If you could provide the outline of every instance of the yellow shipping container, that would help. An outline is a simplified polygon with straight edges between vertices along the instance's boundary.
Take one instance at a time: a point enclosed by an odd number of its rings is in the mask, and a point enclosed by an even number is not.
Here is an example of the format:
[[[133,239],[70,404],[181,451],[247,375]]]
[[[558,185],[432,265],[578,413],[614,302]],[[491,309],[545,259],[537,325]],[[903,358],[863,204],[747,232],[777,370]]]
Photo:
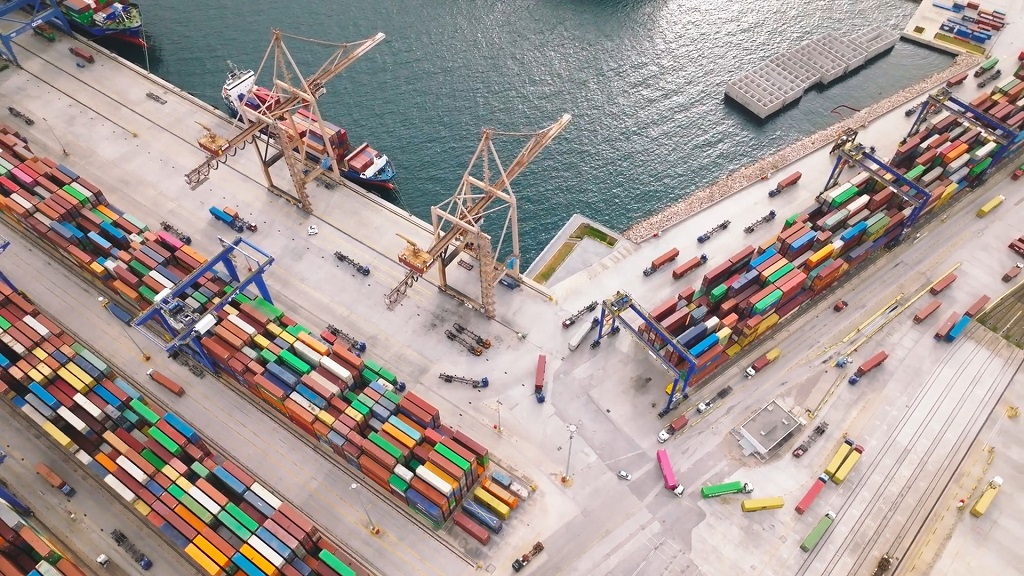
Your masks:
[[[730,357],[735,357],[738,353],[742,351],[742,346],[738,344],[734,344],[726,349],[726,354]]]
[[[90,272],[95,276],[99,278],[103,278],[109,273],[105,267],[100,264],[96,262],[91,262],[88,266]]]
[[[43,382],[47,380],[43,376],[39,371],[34,368],[28,370],[26,374],[31,379],[36,382]]]
[[[218,566],[222,568],[227,566],[229,558],[213,545],[205,538],[201,535],[197,535],[192,543],[196,546]]]
[[[279,337],[290,345],[295,343],[296,338],[287,332],[282,330],[278,337]]]
[[[218,565],[198,548],[195,544],[190,543],[185,549],[186,554],[198,565],[201,567],[204,572],[212,576],[219,576],[224,573]]]
[[[257,334],[253,338],[254,343],[261,349],[266,349],[270,343],[270,340],[265,337],[261,335]]]
[[[165,475],[172,481],[176,481],[181,475],[173,468],[169,465],[165,465],[160,471]]]
[[[239,549],[241,553],[267,575],[272,576],[278,574],[277,569],[258,552],[246,543]]]
[[[73,451],[77,449],[77,447],[71,439],[50,422],[44,422],[42,428],[64,448],[69,451]]]
[[[770,498],[751,499],[745,500],[741,502],[741,510],[744,512],[749,512],[783,508],[784,504],[784,500],[783,497],[768,497]]]
[[[152,511],[151,507],[142,500],[136,500],[133,505],[133,506],[142,516],[146,516]]]
[[[174,480],[174,483],[187,492],[193,487],[192,483],[184,476],[180,476]]]
[[[849,452],[849,454],[843,462],[836,473],[831,477],[832,482],[838,485],[842,483],[858,462],[861,456],[861,452],[855,449]]]
[[[364,418],[363,415],[350,406],[345,408],[344,414],[345,414],[352,418],[358,423],[362,422]]]
[[[503,520],[507,520],[510,514],[510,510],[508,506],[498,500],[488,492],[481,487],[477,487],[473,492],[474,499],[478,502],[482,504],[493,512]]]
[[[73,363],[68,363],[65,367],[73,373],[81,382],[87,386],[87,389],[91,390],[94,385],[95,387],[95,382],[93,378],[81,368],[77,365]]]
[[[85,394],[90,390],[84,385],[85,384],[66,368],[68,366],[64,366],[57,370],[57,374],[70,385],[82,394]]]
[[[825,474],[831,477],[837,473],[843,462],[852,449],[853,445],[845,442],[840,446],[825,470]]]
[[[45,351],[38,347],[32,349],[31,353],[39,360],[45,360],[48,356]]]
[[[716,335],[718,337],[720,345],[724,345],[728,340],[732,334],[732,328],[726,327],[717,332]]]
[[[976,517],[980,517],[984,515],[994,499],[998,492],[1002,483],[1002,479],[998,476],[993,478],[972,508],[970,513]]]
[[[984,205],[977,211],[976,215],[980,218],[987,216],[990,212],[1001,204],[1005,199],[1005,197],[1001,195],[997,195]]]
[[[283,328],[272,322],[268,324],[267,329],[275,338],[280,335]]]
[[[333,425],[336,420],[336,418],[324,410],[320,410],[317,416],[318,420],[319,420],[329,427]]]

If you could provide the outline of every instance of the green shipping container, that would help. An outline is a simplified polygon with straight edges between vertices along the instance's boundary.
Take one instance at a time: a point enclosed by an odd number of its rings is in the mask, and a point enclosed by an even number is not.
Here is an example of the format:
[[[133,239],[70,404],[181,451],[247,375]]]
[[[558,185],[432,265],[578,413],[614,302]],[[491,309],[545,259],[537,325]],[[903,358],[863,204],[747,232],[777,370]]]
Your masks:
[[[712,303],[716,303],[726,296],[728,289],[727,285],[722,284],[714,288],[711,292],[709,298]]]
[[[156,455],[150,450],[147,448],[142,451],[141,455],[144,459],[158,470],[162,470],[166,463],[164,462]]]
[[[160,420],[159,416],[139,400],[137,399],[133,399],[129,402],[129,406],[140,416],[151,425],[155,425]]]
[[[207,298],[201,293],[197,291],[192,291],[188,296],[194,299],[201,304],[205,304],[209,302],[209,299]]]
[[[396,385],[398,381],[396,376],[384,368],[380,366],[379,370],[376,371],[380,378],[392,385]]]
[[[230,514],[224,510],[220,511],[217,516],[217,517],[225,527],[227,527],[231,532],[244,541],[251,537],[252,533],[244,528],[241,523]],[[229,506],[233,506],[233,504],[229,504]]]
[[[279,358],[284,366],[301,375],[308,374],[311,370],[309,365],[287,350],[282,350]]]
[[[364,382],[371,382],[375,381],[380,377],[377,373],[373,371],[368,368],[364,368],[361,374]]]
[[[366,406],[371,407],[375,405],[375,402],[371,399],[364,393],[358,393],[357,400]]]
[[[173,455],[178,457],[183,451],[183,449],[175,443],[164,433],[155,427],[150,427],[146,432],[149,436],[157,442]]]
[[[389,479],[389,483],[391,487],[404,494],[408,488],[408,484],[405,480],[398,476],[393,473]]]
[[[781,299],[783,293],[781,289],[777,289],[768,296],[764,298],[753,306],[751,313],[753,315],[761,314],[767,310],[772,306],[776,305]]]
[[[368,439],[373,443],[392,456],[400,462],[404,459],[401,451],[386,440],[381,437],[375,432],[371,432]]]
[[[138,274],[141,277],[148,275],[150,271],[146,266],[137,261],[134,260],[127,266],[132,270]]]
[[[123,213],[123,218],[134,226],[140,229],[141,232],[145,232],[149,231],[149,226],[137,218],[127,213]]]
[[[259,353],[259,357],[263,360],[264,364],[269,364],[275,362],[278,357],[268,350],[264,349]]]
[[[76,342],[72,345],[72,349],[79,355],[105,375],[110,375],[112,371],[110,367],[97,357],[93,353]]]
[[[84,206],[88,203],[87,197],[73,187],[69,185],[62,187],[62,190],[73,197],[77,202]]]
[[[252,303],[251,299],[242,293],[238,293],[234,295],[233,300],[240,305],[246,303]],[[224,292],[227,293],[231,293],[234,289],[230,286],[226,286]]]
[[[326,550],[321,550],[318,556],[318,558],[340,576],[357,576],[355,572],[332,554]]]
[[[975,177],[988,168],[991,163],[991,157],[987,157],[982,161],[980,162],[972,168],[969,172],[968,177]]]
[[[155,302],[156,297],[156,293],[146,286],[142,285],[139,289],[139,294],[143,296],[145,299],[151,303]]]
[[[295,325],[286,327],[285,331],[296,338],[303,333],[310,333],[311,331],[304,327],[300,325]]]
[[[774,284],[775,282],[794,270],[794,267],[792,263],[788,263],[774,273],[768,278],[768,284]]]
[[[835,198],[833,200],[830,207],[834,208],[843,204],[852,198],[858,193],[858,189],[854,186],[851,185]]]
[[[905,174],[905,177],[910,180],[915,180],[924,174],[925,168],[926,167],[918,165],[920,166],[916,166]]]
[[[843,223],[849,216],[848,210],[844,209],[838,212],[824,223],[823,228],[826,231],[832,231]]]
[[[284,315],[281,310],[261,297],[252,300],[252,304],[262,313],[272,320],[277,321]]]
[[[5,319],[1,316],[0,317],[0,329],[4,330],[4,331],[8,330],[11,326],[11,324]]]
[[[201,478],[207,478],[210,473],[208,469],[199,462],[193,462],[190,469]]]
[[[470,463],[458,455],[442,444],[437,444],[434,448],[435,451],[442,456],[453,463],[461,469],[468,475],[471,473],[471,467]]]
[[[92,209],[91,212],[102,220],[107,223],[112,223],[112,220],[108,216],[98,209]]]
[[[794,214],[785,221],[784,226],[784,230],[792,226],[800,216],[800,213],[795,213],[797,214]]]
[[[249,516],[236,505],[232,503],[228,503],[224,509],[226,511],[235,519],[247,530],[251,532],[254,532],[258,529],[259,525],[256,521]]]
[[[371,359],[364,359],[364,368],[371,370],[379,375],[383,367],[377,362]]]
[[[351,407],[365,417],[369,417],[370,413],[370,408],[361,402],[357,400],[350,403],[350,407]]]

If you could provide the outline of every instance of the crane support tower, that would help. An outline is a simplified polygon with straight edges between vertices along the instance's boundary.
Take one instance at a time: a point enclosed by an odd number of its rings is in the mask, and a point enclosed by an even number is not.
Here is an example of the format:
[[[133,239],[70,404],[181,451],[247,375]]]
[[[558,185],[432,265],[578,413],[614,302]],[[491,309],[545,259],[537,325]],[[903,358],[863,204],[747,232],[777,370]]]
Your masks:
[[[431,208],[434,242],[425,250],[406,237],[408,245],[397,259],[409,269],[405,277],[385,298],[388,310],[393,310],[401,303],[408,291],[417,280],[436,264],[439,277],[438,288],[491,319],[496,315],[494,288],[506,276],[545,295],[544,289],[520,275],[520,254],[517,203],[510,183],[569,123],[571,116],[566,114],[553,124],[540,131],[532,133],[508,133],[486,128],[454,195],[444,202]],[[451,286],[448,280],[447,269],[464,253],[478,259],[480,297],[476,299]],[[529,141],[516,158],[506,167],[499,158],[493,141],[498,136],[529,137]],[[503,218],[496,247],[492,242],[492,236],[483,230],[485,218],[499,215]],[[511,235],[508,255],[502,255],[506,236]]]
[[[257,151],[268,190],[301,207],[306,213],[313,213],[313,207],[306,189],[308,183],[322,176],[339,183],[343,182],[340,171],[347,169],[346,162],[328,140],[324,144],[327,150],[324,162],[319,164],[311,162],[307,157],[305,143],[291,119],[293,114],[303,109],[323,134],[327,134],[317,103],[318,98],[325,94],[327,83],[384,39],[384,33],[379,33],[370,38],[352,43],[337,44],[289,35],[274,28],[271,41],[255,76],[258,80],[266,67],[273,76],[269,89],[271,94],[259,110],[253,110],[243,105],[238,107],[245,125],[241,132],[227,140],[220,149],[208,150],[208,158],[186,175],[187,182],[194,189],[207,179],[210,173],[250,142]],[[319,69],[308,77],[303,75],[284,42],[285,38],[335,47],[335,51]],[[294,196],[275,185],[269,169],[282,158],[286,163],[294,189]],[[246,97],[250,96],[258,83],[254,83]],[[211,139],[208,132],[203,138]]]
[[[70,36],[72,32],[69,24],[58,6],[58,0],[7,0],[0,3],[0,22],[3,29],[0,33],[0,56],[5,57],[16,65],[20,66],[14,51],[13,40],[19,35],[32,31],[35,26],[44,23],[48,23],[58,28]]]
[[[597,347],[605,336],[617,333],[620,329],[620,325],[640,341],[662,364],[674,376],[671,392],[665,406],[658,414],[659,418],[665,417],[679,402],[688,398],[689,384],[697,368],[696,360],[688,350],[678,344],[673,336],[625,291],[619,291],[612,297],[603,301],[598,325],[599,331],[592,347]],[[667,343],[666,348],[660,350],[646,337],[639,332],[642,325],[647,325],[651,334],[656,335]],[[673,350],[683,361],[685,368],[680,368],[670,362],[663,353],[667,350]],[[623,314],[631,312],[638,318],[638,322],[627,321],[620,318]]]

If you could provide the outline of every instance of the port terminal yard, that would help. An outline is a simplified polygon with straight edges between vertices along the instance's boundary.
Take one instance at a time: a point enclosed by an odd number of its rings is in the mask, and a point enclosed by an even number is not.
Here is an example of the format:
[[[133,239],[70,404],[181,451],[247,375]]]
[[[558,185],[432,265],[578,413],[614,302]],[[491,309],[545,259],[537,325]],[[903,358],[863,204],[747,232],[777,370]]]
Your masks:
[[[825,349],[900,294],[917,294],[960,262],[959,280],[940,295],[944,310],[966,310],[981,294],[1000,295],[1007,287],[998,279],[1018,258],[1004,246],[1020,234],[1019,192],[998,177],[913,231],[906,241],[837,288],[850,307],[837,318],[826,296],[699,390],[672,417],[729,384],[735,391],[668,443],[680,484],[689,490],[738,478],[757,486],[756,497],[781,496],[795,504],[846,432],[868,449],[841,489],[829,485],[804,517],[785,508],[743,516],[734,495],[707,502],[665,493],[652,455],[665,422],[654,417],[668,375],[624,333],[595,350],[566,351],[562,318],[623,288],[642,303],[655,303],[676,287],[670,273],[644,278],[639,272],[671,247],[680,247],[684,259],[706,250],[714,263],[748,243],[760,244],[776,232],[765,226],[748,235],[730,229],[700,249],[693,238],[716,222],[775,209],[784,216],[812,202],[833,165],[827,149],[807,156],[783,172],[802,171],[802,183],[769,202],[770,180],[757,184],[668,231],[551,286],[554,303],[523,291],[499,290],[499,321],[491,324],[420,281],[398,311],[387,313],[380,297],[405,272],[393,259],[405,242],[379,230],[396,230],[426,243],[428,232],[414,219],[357,193],[312,189],[319,216],[311,219],[264,191],[256,163],[241,154],[194,192],[185,188],[180,175],[199,159],[194,120],[230,130],[224,120],[100,52],[93,68],[79,69],[65,57],[67,49],[24,38],[18,40],[24,70],[0,74],[0,97],[48,124],[20,127],[37,153],[68,162],[101,186],[115,203],[151,224],[167,219],[186,227],[199,251],[214,253],[224,227],[200,216],[210,204],[244,206],[260,226],[253,240],[278,259],[268,276],[279,305],[310,325],[337,324],[366,340],[375,357],[404,375],[412,387],[538,488],[506,529],[487,549],[472,545],[456,530],[435,539],[379,497],[367,504],[383,534],[370,535],[348,476],[247,399],[207,380],[197,380],[119,324],[97,303],[97,290],[41,252],[28,238],[4,226],[14,245],[0,259],[5,274],[112,362],[135,375],[142,386],[149,367],[174,376],[188,391],[180,400],[153,384],[146,391],[198,423],[213,440],[387,574],[469,574],[493,564],[501,569],[541,539],[546,549],[527,569],[547,574],[652,574],[701,570],[710,574],[807,573],[869,573],[882,554],[894,551],[903,569],[926,574],[926,544],[917,534],[955,535],[942,558],[964,572],[968,558],[955,552],[979,545],[971,521],[1008,533],[1003,544],[985,543],[992,569],[1008,569],[1014,560],[1013,527],[998,521],[1000,507],[1012,514],[1012,490],[1022,479],[1008,468],[1020,439],[1003,414],[1020,394],[1021,352],[974,322],[953,344],[935,342],[932,336],[942,313],[917,326],[905,312],[874,334],[845,375],[877,349],[888,350],[889,359],[854,387],[843,384],[817,414],[832,424],[815,449],[798,461],[782,453],[764,464],[744,458],[729,431],[776,398],[796,415],[815,406],[842,370],[828,365]],[[984,470],[1006,479],[1001,495],[982,519],[940,514],[966,493]],[[859,139],[889,156],[911,125],[899,109],[862,128]],[[481,360],[451,348],[442,333],[454,320],[491,339],[494,345]],[[799,551],[799,542],[828,509],[836,512],[835,524],[809,555]],[[548,355],[547,403],[537,404],[529,386],[538,352]],[[437,373],[487,374],[491,385],[484,391],[437,381]],[[740,372],[758,355],[777,345],[784,355],[749,381]],[[373,267],[369,278],[333,263],[338,249]],[[980,221],[976,211],[996,193],[1007,197],[1005,204]],[[1010,58],[1020,50],[1003,34],[993,50]],[[739,543],[745,556],[721,554],[722,541]],[[989,464],[986,445],[1007,446],[1007,461],[1000,450]],[[969,81],[957,95],[971,100],[978,92]],[[495,428],[495,401],[502,402],[500,433]],[[614,471],[628,468],[634,480],[620,482]],[[144,94],[155,89],[168,101],[161,105]],[[149,350],[154,359],[142,364],[137,345]],[[305,236],[311,222],[320,226],[318,236]],[[579,425],[572,442],[566,424]]]

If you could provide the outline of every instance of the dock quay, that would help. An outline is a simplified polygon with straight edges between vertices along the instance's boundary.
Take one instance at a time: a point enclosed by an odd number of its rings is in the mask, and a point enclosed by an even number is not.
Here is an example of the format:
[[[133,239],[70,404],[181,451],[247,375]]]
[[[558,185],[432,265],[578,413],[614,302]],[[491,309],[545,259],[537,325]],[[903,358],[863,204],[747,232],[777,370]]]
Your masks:
[[[49,199],[30,188],[4,192],[0,232],[11,244],[0,256],[0,270],[42,312],[136,388],[158,422],[174,414],[210,444],[210,465],[229,458],[280,500],[292,504],[365,574],[429,576],[500,573],[538,541],[545,548],[525,570],[554,575],[704,573],[715,575],[866,573],[886,554],[901,558],[900,573],[921,574],[934,557],[957,573],[980,561],[991,574],[1011,570],[1019,528],[999,518],[1014,511],[1012,498],[999,497],[982,519],[953,512],[980,473],[1001,475],[1012,488],[1022,433],[1001,421],[1024,390],[1017,374],[1024,356],[995,332],[972,320],[954,341],[933,339],[937,325],[909,320],[933,284],[955,267],[959,280],[940,295],[943,313],[966,310],[984,293],[995,298],[1008,287],[999,279],[1019,258],[1006,247],[1024,214],[1009,176],[1024,159],[1011,156],[972,190],[948,196],[892,249],[870,243],[870,257],[760,339],[733,350],[732,362],[700,382],[665,418],[656,418],[673,375],[640,338],[604,331],[600,345],[566,349],[581,323],[567,329],[562,322],[595,301],[612,306],[619,291],[646,310],[701,284],[700,278],[747,249],[782,250],[781,221],[836,199],[823,194],[857,177],[855,169],[841,170],[837,186],[824,186],[838,160],[828,150],[845,127],[885,160],[894,158],[915,121],[898,108],[922,101],[949,78],[978,65],[978,56],[964,56],[946,71],[706,190],[706,194],[585,252],[597,263],[573,262],[547,286],[553,298],[498,286],[495,322],[437,290],[432,274],[413,284],[404,303],[389,312],[382,298],[409,270],[395,259],[406,244],[395,232],[428,246],[431,230],[415,218],[352,187],[309,188],[317,213],[309,215],[267,190],[255,155],[243,149],[193,190],[182,176],[205,157],[196,144],[204,125],[225,136],[239,130],[221,114],[91,45],[64,38],[53,44],[27,34],[16,41],[22,68],[0,72],[0,98],[36,121],[33,126],[0,114],[0,120],[27,139],[34,165],[48,158],[103,191],[82,196],[74,226],[98,226],[87,205],[107,216],[106,236],[121,218],[153,226],[166,220],[192,237],[195,255],[210,258],[239,236],[209,216],[210,206],[232,206],[260,229],[240,236],[274,258],[263,274],[274,302],[241,302],[220,273],[202,277],[202,288],[234,299],[201,345],[226,354],[233,369],[287,378],[262,351],[301,371],[301,362],[344,357],[321,331],[330,323],[367,344],[362,361],[408,386],[404,397],[435,407],[442,426],[422,425],[423,437],[394,456],[409,462],[461,431],[492,457],[469,456],[477,482],[511,476],[524,495],[495,531],[495,491],[461,500],[484,508],[468,532],[458,503],[436,530],[394,478],[379,478],[381,465],[339,456],[333,427],[324,434],[330,403],[322,416],[292,398],[285,412],[225,371],[201,378],[166,355],[161,344],[118,322],[97,300],[125,302],[112,288],[93,245],[79,244],[88,269],[71,260],[57,237],[28,228],[25,213]],[[776,403],[803,420],[826,420],[832,425],[805,457],[792,459],[786,436],[766,462],[743,456],[730,431]],[[138,527],[164,573],[186,561],[178,542],[147,526],[148,516],[118,501],[88,467],[62,457],[68,472],[109,502],[102,525]],[[846,432],[867,450],[840,492],[834,488],[802,516],[791,509]],[[757,497],[784,497],[786,507],[742,514],[740,495],[702,500],[699,487],[733,481],[754,485]],[[11,428],[9,442],[18,452],[62,453],[35,423]],[[478,357],[446,336],[456,323],[489,343]],[[798,545],[825,513],[826,501],[835,521],[810,554]],[[955,98],[991,107],[989,92],[970,81],[950,89]],[[882,349],[889,359],[854,386],[845,382],[855,367]],[[1002,34],[991,50],[1009,62],[1023,48],[1024,39]],[[166,250],[167,241],[140,231],[124,251]],[[759,355],[778,346],[780,357],[748,381],[742,371]],[[705,251],[710,260],[696,271],[675,279],[671,270]],[[905,210],[891,197],[893,215],[875,214],[872,234],[892,234],[885,224]],[[70,44],[95,52],[96,63],[80,69],[67,53]],[[769,200],[768,189],[794,170],[804,175],[797,184]],[[145,375],[157,369],[186,389],[180,398]],[[335,260],[338,250],[373,268],[368,277]],[[470,287],[480,276],[455,265],[448,280]],[[658,433],[684,413],[690,421],[663,443]],[[734,224],[701,245],[696,236],[725,219]],[[490,381],[485,389],[439,378],[438,373]],[[679,259],[648,276],[641,273],[676,248]],[[742,227],[770,210],[780,217],[745,234]],[[977,210],[996,194],[1007,200],[981,219]],[[934,115],[920,120],[923,132],[952,121]],[[558,236],[563,245],[581,236],[574,222]],[[3,413],[29,413],[5,395]],[[990,440],[998,441],[1000,457],[984,462]],[[985,138],[980,129],[970,141],[992,155]],[[97,543],[84,539],[79,555],[89,559]],[[984,558],[956,553],[968,547],[985,547]],[[19,300],[9,296],[0,311],[5,320]],[[666,466],[682,489],[666,491]],[[68,392],[66,382],[54,380],[42,388]],[[849,369],[831,364],[842,354],[852,357]],[[1001,305],[1009,321],[1024,308]],[[275,166],[275,180],[288,182],[284,168]],[[745,553],[723,554],[722,541]],[[839,297],[849,304],[843,312],[832,311]],[[953,539],[905,536],[950,533]],[[983,543],[983,533],[1006,535]],[[140,287],[135,304],[147,306]],[[655,460],[658,448],[672,461]],[[902,170],[915,160],[904,153]]]
[[[987,0],[980,2],[970,2],[933,0],[929,2],[923,1],[901,33],[901,38],[939,50],[956,54],[967,54],[988,55],[1005,28],[1007,14],[1018,14],[1022,4],[1016,0]]]
[[[780,111],[784,107],[800,99],[807,89],[818,84],[827,85],[845,75],[853,72],[874,58],[893,47],[900,38],[897,34],[878,26],[874,26],[863,31],[844,37],[831,32],[812,39],[791,50],[776,55],[760,65],[741,74],[727,83],[724,93],[762,119]]]

